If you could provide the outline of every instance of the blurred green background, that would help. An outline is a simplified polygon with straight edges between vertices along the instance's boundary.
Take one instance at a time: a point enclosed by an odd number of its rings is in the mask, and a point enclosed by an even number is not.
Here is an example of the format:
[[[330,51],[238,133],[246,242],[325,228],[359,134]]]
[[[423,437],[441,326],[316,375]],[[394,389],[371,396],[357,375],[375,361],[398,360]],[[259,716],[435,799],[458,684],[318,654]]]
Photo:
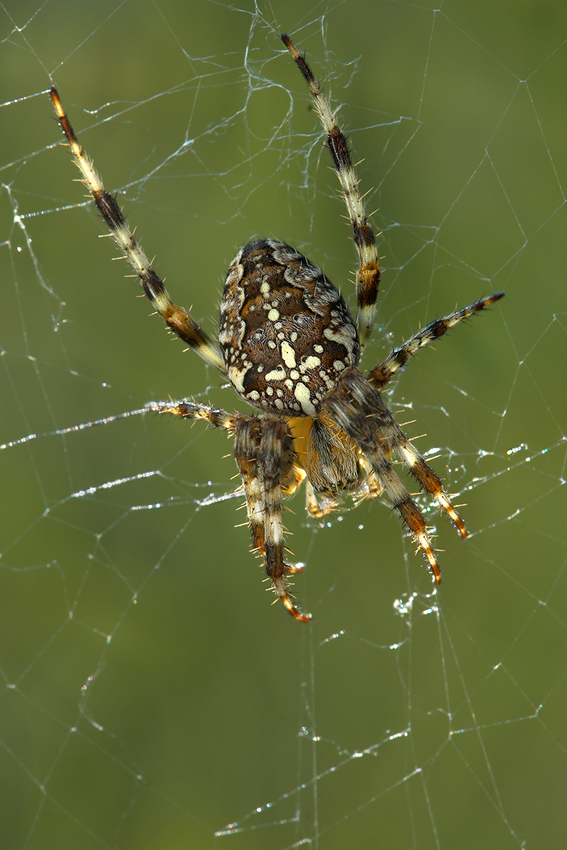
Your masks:
[[[41,435],[1,451],[0,526],[0,843],[7,848],[247,848],[505,848],[564,847],[566,778],[566,515],[565,487],[567,80],[566,9],[562,2],[323,2],[244,2],[34,2],[5,2],[0,13],[2,307],[0,313],[0,444]],[[189,396],[244,410],[199,359],[168,338],[126,272],[94,211],[86,203],[45,92],[54,82],[83,145],[126,211],[174,296],[214,333],[223,276],[236,251],[254,235],[277,236],[301,249],[350,295],[354,253],[337,188],[304,83],[277,38],[282,30],[292,34],[341,110],[379,239],[384,272],[376,330],[363,362],[369,367],[426,321],[501,288],[507,299],[413,360],[390,400],[422,451],[437,448],[436,467],[457,497],[473,537],[465,543],[433,510],[445,581],[434,597],[427,572],[386,505],[366,503],[323,524],[306,521],[302,494],[291,502],[287,520],[294,557],[307,565],[295,586],[298,602],[315,617],[303,627],[269,602],[235,498],[231,446],[220,432],[161,417],[139,417],[62,436],[53,431],[141,407],[148,400]]]

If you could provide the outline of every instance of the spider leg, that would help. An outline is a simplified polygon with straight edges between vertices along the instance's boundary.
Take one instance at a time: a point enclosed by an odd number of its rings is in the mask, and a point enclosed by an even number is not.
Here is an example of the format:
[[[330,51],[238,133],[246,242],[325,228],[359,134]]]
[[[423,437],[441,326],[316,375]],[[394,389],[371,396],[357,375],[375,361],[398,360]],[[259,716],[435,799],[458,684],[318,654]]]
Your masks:
[[[370,224],[358,186],[358,180],[353,166],[347,141],[344,134],[336,122],[335,116],[321,87],[315,78],[309,66],[288,35],[282,34],[281,39],[289,51],[306,81],[312,96],[323,129],[327,136],[327,142],[341,187],[352,229],[359,262],[356,278],[356,289],[358,306],[357,325],[362,349],[368,341],[373,326],[380,276],[380,272],[374,232]]]
[[[358,373],[353,376],[346,376],[346,382],[363,390],[367,400],[366,404],[374,409],[374,414],[370,414],[378,423],[376,429],[378,437],[382,446],[388,446],[390,451],[394,451],[423,488],[438,502],[440,506],[449,516],[463,538],[468,536],[465,526],[444,490],[441,480],[414,446],[399,426],[384,402],[381,393],[374,395],[375,391]]]
[[[205,420],[215,427],[221,428],[227,431],[232,435],[235,433],[239,415],[232,415],[222,409],[207,405],[197,403],[186,399],[186,400],[171,402],[150,402],[145,405],[145,409],[151,412],[162,413],[169,413],[184,418],[196,420]]]
[[[89,190],[113,237],[139,279],[145,294],[155,308],[162,316],[167,325],[208,363],[225,373],[224,361],[218,347],[183,308],[174,304],[162,281],[153,268],[145,253],[135,238],[126,220],[115,199],[106,190],[90,159],[81,146],[64,111],[56,89],[52,86],[50,93],[57,117],[69,144],[74,160],[82,175],[83,181]]]
[[[307,623],[312,616],[299,611],[290,597],[286,575],[300,571],[300,567],[294,567],[285,563],[282,515],[282,480],[288,479],[294,463],[293,439],[284,421],[276,419],[262,419],[254,417],[243,417],[237,423],[235,435],[235,457],[244,486],[253,550],[264,557],[266,573],[276,594],[293,617]]]
[[[387,384],[398,369],[404,366],[411,357],[420,349],[442,336],[452,327],[505,296],[505,292],[499,292],[481,299],[459,310],[453,312],[440,319],[436,319],[417,332],[400,346],[394,349],[383,362],[379,363],[368,375],[367,379],[375,388],[380,389]]]
[[[433,496],[452,519],[462,536],[466,536],[466,529],[443,488],[439,478],[413,446],[394,420],[381,395],[354,367],[345,371],[337,386],[325,399],[324,406],[331,414],[339,426],[356,442],[391,501],[423,551],[436,584],[442,579],[436,555],[426,528],[425,520],[409,493],[394,470],[389,458],[394,450],[408,466],[410,471],[424,488]]]
[[[264,557],[266,573],[276,594],[290,613],[298,620],[306,622],[312,617],[300,611],[291,600],[285,575],[297,573],[303,568],[285,564],[282,516],[282,492],[292,492],[295,487],[287,485],[297,480],[292,434],[283,420],[229,414],[220,408],[185,400],[180,402],[151,402],[146,405],[146,410],[161,413],[167,413],[194,420],[205,420],[214,426],[225,430],[235,437],[235,458],[244,487],[253,551]]]
[[[261,431],[260,419],[251,417],[242,420],[235,433],[235,458],[244,487],[253,551],[263,555],[265,551],[262,488],[259,476],[257,459],[260,451]]]

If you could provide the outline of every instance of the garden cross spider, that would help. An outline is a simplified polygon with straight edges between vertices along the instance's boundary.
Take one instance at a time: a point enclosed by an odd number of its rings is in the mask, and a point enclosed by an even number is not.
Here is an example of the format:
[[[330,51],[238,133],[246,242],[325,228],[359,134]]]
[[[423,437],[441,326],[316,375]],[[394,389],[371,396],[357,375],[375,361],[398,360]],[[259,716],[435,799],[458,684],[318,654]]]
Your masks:
[[[319,268],[292,247],[273,239],[255,240],[241,249],[229,267],[220,309],[218,346],[184,309],[175,305],[130,229],[115,199],[109,194],[75,135],[54,87],[50,93],[58,119],[84,181],[120,249],[139,278],[145,294],[170,328],[230,381],[239,396],[264,415],[235,414],[190,400],[150,403],[146,409],[206,421],[235,437],[234,453],[245,494],[253,551],[264,559],[265,570],[277,597],[297,620],[308,621],[311,616],[298,610],[290,595],[287,577],[303,568],[286,563],[282,519],[282,496],[292,494],[305,479],[307,511],[318,518],[337,508],[342,490],[360,500],[385,493],[422,550],[436,585],[442,577],[425,520],[391,463],[395,455],[452,520],[463,538],[468,534],[439,478],[396,423],[384,400],[382,389],[411,356],[454,326],[504,296],[498,292],[426,325],[364,376],[358,369],[359,358],[372,330],[380,274],[375,238],[363,204],[347,142],[320,86],[288,35],[280,36],[306,81],[327,140],[351,224],[359,263],[356,275],[357,319],[355,323],[341,294]]]

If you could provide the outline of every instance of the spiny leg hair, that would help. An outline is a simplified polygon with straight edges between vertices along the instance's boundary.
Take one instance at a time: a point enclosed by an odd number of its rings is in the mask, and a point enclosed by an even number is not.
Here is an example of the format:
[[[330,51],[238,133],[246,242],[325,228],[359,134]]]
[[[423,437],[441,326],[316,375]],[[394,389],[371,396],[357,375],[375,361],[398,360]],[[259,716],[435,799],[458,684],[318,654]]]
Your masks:
[[[467,535],[465,527],[444,490],[440,480],[395,422],[380,393],[353,367],[344,372],[336,387],[325,399],[324,405],[335,421],[359,447],[403,521],[413,534],[427,561],[436,584],[441,582],[441,573],[424,518],[393,468],[389,459],[393,451],[407,465],[410,471],[424,489],[434,497],[454,522],[463,538]]]
[[[369,338],[373,327],[380,276],[380,272],[374,232],[369,222],[358,186],[358,181],[351,158],[347,141],[335,118],[328,101],[305,59],[299,52],[287,34],[282,34],[281,39],[289,51],[306,81],[313,99],[323,129],[327,136],[327,142],[341,187],[353,233],[353,237],[359,260],[359,265],[356,276],[356,287],[358,306],[357,323],[361,347],[364,348]]]
[[[150,402],[145,405],[145,409],[151,412],[162,413],[167,413],[188,419],[197,420],[203,420],[216,427],[228,431],[230,436],[235,433],[238,420],[246,417],[235,415],[231,415],[225,410],[208,405],[200,404],[190,400],[181,400],[183,401],[159,402]]]
[[[295,458],[292,437],[283,421],[270,419],[263,420],[238,415],[232,416],[222,409],[185,400],[181,402],[151,402],[145,408],[149,410],[195,420],[201,419],[236,436],[235,456],[243,479],[254,550],[264,557],[268,576],[277,595],[291,614],[298,620],[308,621],[311,617],[299,611],[290,598],[285,576],[301,570],[284,562],[283,528],[281,518],[281,479],[289,477]],[[173,303],[164,285],[136,240],[115,200],[106,190],[91,161],[82,148],[63,109],[56,89],[52,88],[50,94],[58,119],[72,151],[73,157],[94,200],[116,242],[139,278],[145,294],[170,328],[195,349],[206,362],[225,372],[224,362],[217,347],[187,312]],[[252,446],[254,457],[246,456]],[[258,428],[257,440],[253,437]]]
[[[392,466],[392,454],[398,457],[424,490],[430,494],[453,521],[463,538],[467,530],[445,491],[441,481],[394,420],[383,399],[381,390],[418,350],[444,335],[449,329],[503,297],[502,291],[433,321],[395,349],[364,378],[355,366],[345,369],[319,407],[318,414],[329,416],[352,442],[353,461],[367,474],[358,494],[361,499],[386,493],[423,553],[437,585],[442,577],[425,519]],[[307,474],[297,459],[291,427],[274,411],[277,417],[247,416],[185,399],[177,402],[150,402],[145,409],[193,420],[204,420],[235,438],[234,452],[244,491],[253,550],[263,558],[267,576],[277,597],[295,619],[305,622],[311,618],[296,607],[290,596],[287,577],[303,568],[286,563],[282,514],[282,495],[292,494]],[[145,294],[167,325],[208,363],[226,374],[225,364],[217,342],[212,340],[185,310],[174,303],[131,230],[116,200],[107,192],[91,161],[79,144],[55,88],[51,88],[51,97],[58,119],[81,175],[120,250],[138,277]],[[363,348],[372,332],[380,274],[374,233],[366,214],[348,144],[325,95],[307,63],[287,34],[280,36],[307,83],[322,126],[341,187],[358,257],[356,280],[358,333]],[[323,500],[307,478],[307,504],[310,514],[320,517],[337,506],[333,486]]]
[[[387,384],[398,369],[406,365],[409,359],[419,350],[444,335],[448,330],[504,297],[505,292],[499,292],[483,298],[459,310],[453,312],[440,319],[436,319],[414,334],[400,346],[394,349],[383,362],[379,363],[368,375],[369,382],[379,390]]]
[[[288,480],[296,458],[293,446],[293,438],[285,422],[279,419],[233,415],[219,408],[186,400],[180,402],[150,402],[145,406],[148,411],[176,415],[182,418],[207,421],[214,426],[225,430],[235,437],[234,455],[244,488],[253,551],[264,559],[266,573],[277,596],[294,618],[303,622],[309,621],[311,616],[300,611],[290,598],[286,576],[298,572],[303,568],[287,564],[284,560],[284,531],[282,521],[282,481]]]
[[[183,308],[174,304],[162,281],[154,270],[149,260],[133,234],[115,199],[106,190],[90,159],[81,146],[63,109],[57,90],[52,86],[50,93],[57,117],[70,147],[74,160],[82,175],[83,181],[89,190],[113,237],[139,279],[145,294],[155,308],[162,316],[168,327],[186,342],[209,364],[225,373],[224,362],[217,346]]]
[[[294,462],[293,439],[285,422],[270,418],[248,417],[237,421],[235,436],[235,457],[244,485],[248,517],[251,533],[253,551],[264,558],[266,573],[277,596],[292,616],[302,622],[310,621],[311,615],[300,612],[290,597],[286,575],[298,572],[301,568],[292,566],[284,562],[284,546],[282,516],[282,494],[281,481],[289,475]]]

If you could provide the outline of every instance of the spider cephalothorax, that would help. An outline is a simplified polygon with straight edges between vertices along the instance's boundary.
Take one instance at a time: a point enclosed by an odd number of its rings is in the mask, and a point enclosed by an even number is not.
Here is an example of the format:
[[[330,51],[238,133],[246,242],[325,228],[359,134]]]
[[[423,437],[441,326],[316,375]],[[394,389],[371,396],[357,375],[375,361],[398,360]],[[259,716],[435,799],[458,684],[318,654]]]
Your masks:
[[[305,79],[316,106],[342,190],[358,256],[356,288],[358,310],[355,322],[341,293],[316,266],[290,246],[270,238],[246,244],[230,265],[221,304],[219,345],[212,341],[185,309],[175,305],[134,236],[114,198],[108,192],[78,142],[54,87],[51,96],[58,118],[84,180],[115,239],[138,276],[145,293],[170,328],[227,378],[241,398],[260,411],[259,415],[234,414],[189,400],[151,403],[146,408],[191,419],[203,419],[235,437],[235,457],[244,490],[254,551],[264,559],[266,573],[277,596],[298,621],[311,619],[293,604],[286,577],[302,568],[286,563],[282,519],[282,496],[291,494],[305,480],[307,509],[312,516],[321,516],[336,508],[345,490],[358,499],[386,494],[421,549],[437,584],[442,576],[424,518],[391,464],[396,457],[453,521],[463,538],[467,532],[440,480],[395,421],[383,398],[382,389],[416,351],[504,295],[498,292],[426,325],[364,376],[358,369],[360,355],[372,331],[380,273],[374,234],[365,212],[347,142],[316,79],[288,35],[281,37]]]

